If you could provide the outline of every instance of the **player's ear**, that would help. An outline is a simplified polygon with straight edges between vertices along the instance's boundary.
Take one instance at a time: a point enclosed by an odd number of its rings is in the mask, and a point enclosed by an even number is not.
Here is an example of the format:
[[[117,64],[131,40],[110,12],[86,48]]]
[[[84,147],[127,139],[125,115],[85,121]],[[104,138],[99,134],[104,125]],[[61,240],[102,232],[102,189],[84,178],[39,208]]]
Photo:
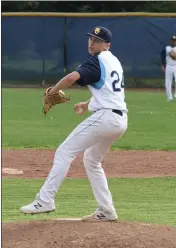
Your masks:
[[[109,49],[111,44],[110,43],[106,43],[107,50],[108,49]]]

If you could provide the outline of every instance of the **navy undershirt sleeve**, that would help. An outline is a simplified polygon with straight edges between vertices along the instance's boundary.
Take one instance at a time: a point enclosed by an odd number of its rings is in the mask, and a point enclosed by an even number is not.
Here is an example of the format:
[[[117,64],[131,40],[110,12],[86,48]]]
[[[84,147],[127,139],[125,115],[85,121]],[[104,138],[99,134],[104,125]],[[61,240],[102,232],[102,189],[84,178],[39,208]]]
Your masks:
[[[161,59],[161,63],[162,65],[166,65],[166,48],[165,48],[161,51],[160,55]]]
[[[75,70],[80,74],[80,79],[77,81],[75,82],[82,86],[90,85],[94,83],[99,81],[101,77],[101,70],[98,58],[97,56],[92,56],[80,66]]]

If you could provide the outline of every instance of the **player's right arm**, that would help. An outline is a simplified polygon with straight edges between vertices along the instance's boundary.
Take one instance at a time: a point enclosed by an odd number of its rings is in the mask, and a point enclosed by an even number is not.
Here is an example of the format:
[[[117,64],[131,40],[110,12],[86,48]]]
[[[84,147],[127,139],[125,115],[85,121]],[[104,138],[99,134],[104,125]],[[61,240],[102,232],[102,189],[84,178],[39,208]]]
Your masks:
[[[74,105],[74,110],[77,114],[81,115],[88,111],[88,107],[90,100],[89,98],[89,100],[84,102],[80,102]]]
[[[164,73],[165,72],[166,62],[166,48],[165,48],[161,51],[160,55],[161,61],[161,69]]]

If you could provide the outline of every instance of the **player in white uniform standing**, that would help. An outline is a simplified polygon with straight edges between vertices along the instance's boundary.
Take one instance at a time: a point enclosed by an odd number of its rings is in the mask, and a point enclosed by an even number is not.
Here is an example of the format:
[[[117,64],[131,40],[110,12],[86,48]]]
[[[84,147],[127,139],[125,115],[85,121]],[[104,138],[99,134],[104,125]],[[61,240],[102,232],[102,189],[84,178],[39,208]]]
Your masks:
[[[170,45],[165,47],[162,51],[161,54],[161,67],[163,72],[165,72],[165,84],[167,99],[168,101],[172,101],[173,100],[172,91],[172,82],[174,77],[175,83],[175,90],[174,97],[176,100],[176,36],[172,36],[170,40]]]
[[[75,70],[62,79],[51,89],[52,93],[70,86],[75,82],[81,85],[87,85],[92,93],[91,99],[85,102],[81,102],[75,105],[74,109],[76,113],[81,114],[88,110],[92,112],[92,115],[78,125],[62,144],[58,148],[56,151],[52,168],[44,184],[37,195],[35,201],[28,205],[21,208],[20,211],[27,214],[55,211],[54,198],[56,193],[60,187],[69,169],[72,162],[80,152],[84,152],[83,160],[86,172],[92,188],[98,206],[95,212],[88,216],[81,218],[85,221],[94,219],[98,220],[113,221],[117,220],[117,215],[114,207],[112,198],[104,171],[101,165],[102,160],[114,141],[119,139],[123,135],[127,128],[127,111],[126,104],[124,100],[124,80],[122,67],[118,59],[109,51],[112,35],[110,31],[103,27],[95,27],[91,33],[86,33],[89,37],[88,48],[91,57]]]

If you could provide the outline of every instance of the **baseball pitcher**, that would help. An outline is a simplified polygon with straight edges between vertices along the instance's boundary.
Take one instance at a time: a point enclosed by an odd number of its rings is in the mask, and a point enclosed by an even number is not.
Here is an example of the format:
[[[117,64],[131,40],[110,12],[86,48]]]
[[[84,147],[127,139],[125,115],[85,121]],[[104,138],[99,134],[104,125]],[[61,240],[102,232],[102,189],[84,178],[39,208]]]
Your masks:
[[[80,115],[88,111],[92,112],[92,115],[78,125],[66,139],[58,148],[55,153],[53,164],[52,168],[44,184],[36,195],[36,199],[29,205],[21,207],[20,212],[27,214],[34,214],[55,211],[55,196],[68,172],[72,162],[80,152],[84,152],[83,163],[97,203],[97,208],[93,214],[82,217],[83,221],[95,220],[102,221],[117,221],[117,215],[104,171],[101,165],[101,162],[115,140],[118,140],[123,135],[127,128],[127,112],[126,104],[124,100],[124,79],[123,70],[120,62],[109,50],[112,37],[111,31],[104,27],[95,27],[91,32],[87,34],[89,38],[88,43],[88,50],[91,57],[81,65],[74,71],[63,78],[53,87],[46,90],[45,94],[43,111],[45,114],[56,104],[66,102],[70,100],[61,90],[70,86],[75,82],[82,86],[87,86],[93,95],[90,100],[83,102],[77,103],[74,107],[75,112]]]
[[[165,86],[167,98],[168,101],[172,101],[173,100],[172,91],[172,82],[174,77],[175,83],[175,92],[174,97],[176,100],[176,36],[172,36],[170,40],[170,45],[166,46],[161,52],[161,68],[164,73],[165,71]]]

